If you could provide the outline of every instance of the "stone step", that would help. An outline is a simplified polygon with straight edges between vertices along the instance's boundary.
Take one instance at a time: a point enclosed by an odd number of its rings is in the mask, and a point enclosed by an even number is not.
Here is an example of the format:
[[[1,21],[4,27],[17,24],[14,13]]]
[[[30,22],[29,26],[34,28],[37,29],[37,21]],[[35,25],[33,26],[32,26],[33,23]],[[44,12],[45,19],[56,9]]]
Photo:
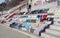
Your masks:
[[[50,28],[51,29],[60,31],[60,26],[58,25],[51,25]]]
[[[60,23],[54,23],[54,25],[60,25]]]
[[[60,26],[60,24],[53,24],[59,26]]]
[[[50,29],[46,29],[46,33],[47,33],[60,37],[60,31]]]
[[[55,36],[47,33],[45,32],[46,33],[41,33],[41,37],[46,38],[59,38]]]

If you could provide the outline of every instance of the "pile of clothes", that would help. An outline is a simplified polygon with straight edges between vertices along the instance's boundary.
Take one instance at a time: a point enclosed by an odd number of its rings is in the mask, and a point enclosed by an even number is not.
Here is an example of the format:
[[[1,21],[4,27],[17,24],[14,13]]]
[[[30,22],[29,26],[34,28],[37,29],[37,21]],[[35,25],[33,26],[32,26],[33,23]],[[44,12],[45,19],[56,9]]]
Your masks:
[[[49,8],[45,9],[35,10],[31,11],[30,15],[31,14],[36,14],[47,13],[49,10]]]

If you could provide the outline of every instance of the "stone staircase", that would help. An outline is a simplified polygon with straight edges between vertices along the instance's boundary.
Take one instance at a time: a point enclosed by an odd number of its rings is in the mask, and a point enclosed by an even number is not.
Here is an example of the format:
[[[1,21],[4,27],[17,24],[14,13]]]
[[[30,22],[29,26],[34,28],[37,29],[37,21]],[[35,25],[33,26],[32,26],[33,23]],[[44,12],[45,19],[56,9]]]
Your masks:
[[[60,38],[60,25],[55,23],[55,24],[49,26],[49,28],[44,31],[46,32],[41,33],[41,37],[46,38]]]
[[[52,26],[51,24],[44,27],[44,31],[43,29],[40,33],[41,34],[40,37],[34,37],[37,38],[60,38],[60,24],[55,22]],[[10,22],[11,23],[14,21]],[[31,38],[33,38],[32,36]],[[9,24],[9,23],[8,22],[8,24]]]

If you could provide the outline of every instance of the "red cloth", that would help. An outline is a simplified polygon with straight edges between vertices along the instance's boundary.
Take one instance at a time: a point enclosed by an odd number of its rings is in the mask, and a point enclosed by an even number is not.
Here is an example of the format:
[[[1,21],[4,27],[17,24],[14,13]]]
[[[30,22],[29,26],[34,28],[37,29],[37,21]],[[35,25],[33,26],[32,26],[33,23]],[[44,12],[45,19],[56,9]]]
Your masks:
[[[43,15],[43,19],[46,19],[48,15],[46,14],[47,15]]]
[[[3,24],[7,22],[5,21],[4,19],[1,23]]]
[[[17,14],[13,13],[12,15],[7,18],[11,18],[15,15]]]
[[[44,14],[42,19],[39,21],[41,22],[45,21],[47,18],[48,14]]]
[[[42,18],[40,21],[41,22],[43,22]]]

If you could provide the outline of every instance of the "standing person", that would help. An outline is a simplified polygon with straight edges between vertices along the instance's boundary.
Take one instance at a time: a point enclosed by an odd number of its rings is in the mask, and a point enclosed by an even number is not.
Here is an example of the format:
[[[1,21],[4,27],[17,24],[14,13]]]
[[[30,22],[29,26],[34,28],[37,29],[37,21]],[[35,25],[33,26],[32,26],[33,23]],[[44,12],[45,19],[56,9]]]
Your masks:
[[[32,0],[30,0],[27,2],[27,6],[28,8],[27,7],[28,15],[31,11],[31,4]]]
[[[29,4],[28,8],[27,12],[28,10],[28,14],[30,14],[31,10],[31,4]]]

